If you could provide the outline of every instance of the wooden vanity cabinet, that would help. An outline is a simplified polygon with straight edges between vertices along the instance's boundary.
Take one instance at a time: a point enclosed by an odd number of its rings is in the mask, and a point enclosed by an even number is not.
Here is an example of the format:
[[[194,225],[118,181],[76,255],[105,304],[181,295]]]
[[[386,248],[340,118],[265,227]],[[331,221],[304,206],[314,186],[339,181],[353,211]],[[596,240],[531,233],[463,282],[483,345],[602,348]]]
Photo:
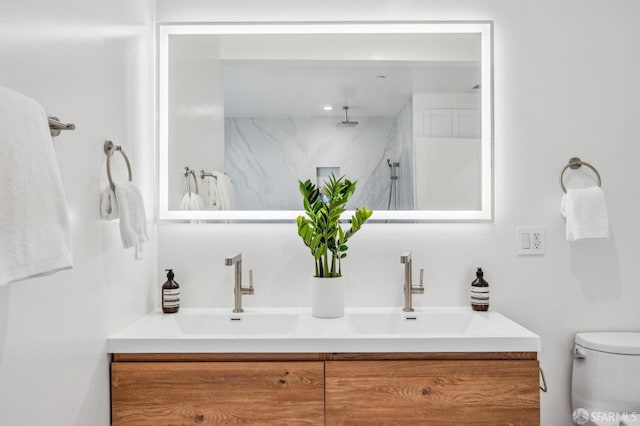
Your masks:
[[[112,424],[147,425],[247,424],[280,425],[539,425],[539,400],[538,363],[535,353],[305,354],[115,354],[112,366]]]

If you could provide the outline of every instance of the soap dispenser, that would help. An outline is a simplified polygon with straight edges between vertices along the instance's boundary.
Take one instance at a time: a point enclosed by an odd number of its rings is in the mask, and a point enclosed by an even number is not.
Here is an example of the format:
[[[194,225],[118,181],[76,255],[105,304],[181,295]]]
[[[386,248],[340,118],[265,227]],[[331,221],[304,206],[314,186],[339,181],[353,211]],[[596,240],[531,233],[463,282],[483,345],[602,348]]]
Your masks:
[[[474,311],[487,311],[489,308],[489,283],[485,281],[483,276],[484,274],[480,267],[478,267],[476,273],[476,278],[471,284],[471,289],[470,296],[471,306]]]
[[[180,305],[180,288],[178,283],[173,280],[174,274],[172,269],[166,269],[167,273],[167,280],[162,286],[162,309],[164,313],[177,313],[179,309]]]

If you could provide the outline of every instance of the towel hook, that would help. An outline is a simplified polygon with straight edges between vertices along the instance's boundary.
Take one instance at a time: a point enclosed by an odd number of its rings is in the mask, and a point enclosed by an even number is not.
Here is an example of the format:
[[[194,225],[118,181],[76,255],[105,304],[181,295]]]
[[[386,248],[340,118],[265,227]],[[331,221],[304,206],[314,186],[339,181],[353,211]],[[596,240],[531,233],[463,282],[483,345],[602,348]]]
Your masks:
[[[114,151],[119,151],[123,157],[126,163],[130,183],[132,180],[132,172],[130,163],[128,158],[121,146],[115,146],[112,141],[105,141],[104,146],[104,151],[107,156],[107,174],[109,182],[111,189],[115,191],[115,184],[114,184],[111,172],[111,159]]]
[[[567,191],[563,181],[565,171],[569,168],[575,170],[581,167],[581,166],[585,166],[591,169],[594,173],[596,177],[598,186],[601,186],[601,178],[599,172],[595,168],[595,167],[588,163],[583,161],[577,157],[571,157],[567,165],[562,169],[560,176],[560,185],[564,193],[568,192]]]

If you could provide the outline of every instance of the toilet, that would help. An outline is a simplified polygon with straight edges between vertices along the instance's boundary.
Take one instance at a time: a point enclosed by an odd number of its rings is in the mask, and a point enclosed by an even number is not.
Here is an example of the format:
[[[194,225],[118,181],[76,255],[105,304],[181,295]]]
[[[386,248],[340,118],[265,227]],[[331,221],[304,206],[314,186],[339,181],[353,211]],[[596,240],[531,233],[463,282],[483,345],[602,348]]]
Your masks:
[[[640,332],[585,332],[576,334],[574,347],[572,351],[573,361],[571,390],[573,419],[576,424],[606,426],[614,425],[619,426],[640,425]]]

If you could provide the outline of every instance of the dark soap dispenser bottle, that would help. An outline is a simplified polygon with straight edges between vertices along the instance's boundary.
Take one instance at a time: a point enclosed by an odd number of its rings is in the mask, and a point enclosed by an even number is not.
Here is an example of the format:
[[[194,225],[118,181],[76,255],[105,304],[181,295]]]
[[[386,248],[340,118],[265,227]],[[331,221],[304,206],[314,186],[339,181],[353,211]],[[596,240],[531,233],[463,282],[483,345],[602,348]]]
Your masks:
[[[489,308],[489,284],[483,277],[484,273],[480,267],[478,267],[476,273],[476,278],[471,284],[471,291],[470,296],[471,306],[474,311],[487,311]]]
[[[167,269],[167,281],[163,284],[162,289],[162,309],[164,313],[177,313],[179,309],[180,305],[180,288],[177,282],[173,280],[174,276],[172,269]]]

